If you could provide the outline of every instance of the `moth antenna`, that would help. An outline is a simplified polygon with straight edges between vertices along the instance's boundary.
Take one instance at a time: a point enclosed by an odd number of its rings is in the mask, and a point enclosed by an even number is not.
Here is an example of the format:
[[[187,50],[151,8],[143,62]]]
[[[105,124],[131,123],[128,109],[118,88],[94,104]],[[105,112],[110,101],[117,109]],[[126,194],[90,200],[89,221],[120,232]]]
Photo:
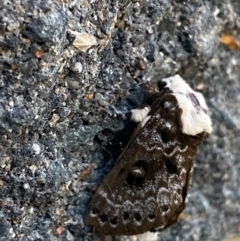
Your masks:
[[[108,153],[110,157],[110,161],[113,161],[114,159],[112,155],[106,148],[102,146],[102,149]]]
[[[112,155],[106,148],[102,146],[103,150],[107,152],[109,155],[111,159],[109,160],[114,161],[114,159]],[[105,182],[109,189],[112,195],[112,191],[111,188],[108,183],[104,180],[102,181]]]
[[[112,194],[113,194],[112,190],[107,181],[105,180],[103,180],[104,184],[105,182],[108,187],[111,193]]]

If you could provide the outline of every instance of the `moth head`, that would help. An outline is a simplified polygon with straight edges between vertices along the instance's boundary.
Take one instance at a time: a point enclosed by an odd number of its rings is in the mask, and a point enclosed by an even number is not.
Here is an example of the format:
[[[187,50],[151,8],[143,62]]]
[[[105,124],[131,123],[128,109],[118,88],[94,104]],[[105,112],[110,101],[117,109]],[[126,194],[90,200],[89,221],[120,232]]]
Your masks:
[[[182,132],[185,134],[194,136],[200,133],[205,132],[209,134],[212,132],[212,124],[211,119],[208,112],[208,108],[205,100],[202,94],[193,90],[179,75],[176,75],[168,78],[162,79],[162,83],[165,85],[164,88],[169,88],[173,93],[176,98],[178,103],[178,107],[182,110],[181,118]]]

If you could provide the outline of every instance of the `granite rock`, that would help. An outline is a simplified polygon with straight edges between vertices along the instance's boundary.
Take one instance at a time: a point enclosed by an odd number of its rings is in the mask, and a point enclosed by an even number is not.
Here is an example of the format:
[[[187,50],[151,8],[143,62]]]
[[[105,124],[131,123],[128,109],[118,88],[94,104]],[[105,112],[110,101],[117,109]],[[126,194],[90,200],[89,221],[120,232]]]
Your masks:
[[[240,240],[240,159],[240,113],[239,109],[240,95],[240,54],[239,50],[240,34],[240,5],[238,0],[200,0],[196,1],[142,0],[129,1],[107,0],[103,1],[87,0],[56,1],[4,0],[0,2],[0,182],[0,241],[22,241],[51,240],[49,241],[99,240],[84,223],[84,217],[87,205],[94,191],[111,168],[127,141],[134,128],[126,117],[126,113],[140,105],[143,94],[138,84],[150,81],[154,83],[165,77],[179,73],[193,88],[202,92],[206,98],[212,116],[214,131],[201,147],[196,159],[192,186],[187,207],[176,225],[159,234],[159,241],[214,241]],[[227,34],[233,37],[231,43],[225,44],[220,40]],[[129,237],[120,237],[119,240],[129,240]],[[81,44],[76,46],[76,37]]]

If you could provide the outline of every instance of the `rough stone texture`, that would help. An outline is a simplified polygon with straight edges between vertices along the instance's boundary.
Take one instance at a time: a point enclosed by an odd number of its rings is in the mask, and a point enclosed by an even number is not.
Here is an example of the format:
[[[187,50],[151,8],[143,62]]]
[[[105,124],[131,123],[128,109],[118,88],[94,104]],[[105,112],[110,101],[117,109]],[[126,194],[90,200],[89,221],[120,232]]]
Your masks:
[[[200,0],[196,1],[142,0],[97,0],[42,1],[22,0],[2,0],[0,4],[0,159],[0,241],[37,241],[98,240],[84,224],[83,220],[87,204],[93,192],[109,170],[125,144],[129,135],[133,128],[124,116],[128,111],[141,103],[142,93],[137,84],[148,81],[156,82],[161,78],[178,73],[196,89],[201,89],[207,99],[214,125],[214,132],[201,148],[197,156],[189,203],[178,224],[160,234],[160,241],[177,241],[240,240],[240,148],[240,112],[238,107],[240,99],[240,50],[224,46],[220,41],[221,36],[227,33],[240,41],[240,0]],[[85,45],[79,48],[74,46],[78,33],[86,33],[97,41],[97,45],[88,38],[80,39]]]

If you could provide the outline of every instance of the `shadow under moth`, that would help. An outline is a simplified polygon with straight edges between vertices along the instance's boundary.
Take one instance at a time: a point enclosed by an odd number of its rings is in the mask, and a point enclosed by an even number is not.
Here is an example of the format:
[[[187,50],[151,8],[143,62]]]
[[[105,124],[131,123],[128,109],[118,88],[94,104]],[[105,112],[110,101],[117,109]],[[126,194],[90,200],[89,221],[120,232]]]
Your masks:
[[[144,105],[131,111],[131,120],[139,123],[130,140],[123,152],[116,162],[113,168],[100,185],[93,197],[89,205],[85,221],[86,225],[93,226],[93,232],[98,235],[136,235],[151,231],[151,232],[160,231],[170,226],[176,222],[179,215],[183,210],[187,201],[187,195],[193,169],[193,160],[199,145],[212,131],[212,125],[205,100],[202,94],[193,90],[179,75],[163,79],[159,83],[159,91],[151,87],[147,87]]]

